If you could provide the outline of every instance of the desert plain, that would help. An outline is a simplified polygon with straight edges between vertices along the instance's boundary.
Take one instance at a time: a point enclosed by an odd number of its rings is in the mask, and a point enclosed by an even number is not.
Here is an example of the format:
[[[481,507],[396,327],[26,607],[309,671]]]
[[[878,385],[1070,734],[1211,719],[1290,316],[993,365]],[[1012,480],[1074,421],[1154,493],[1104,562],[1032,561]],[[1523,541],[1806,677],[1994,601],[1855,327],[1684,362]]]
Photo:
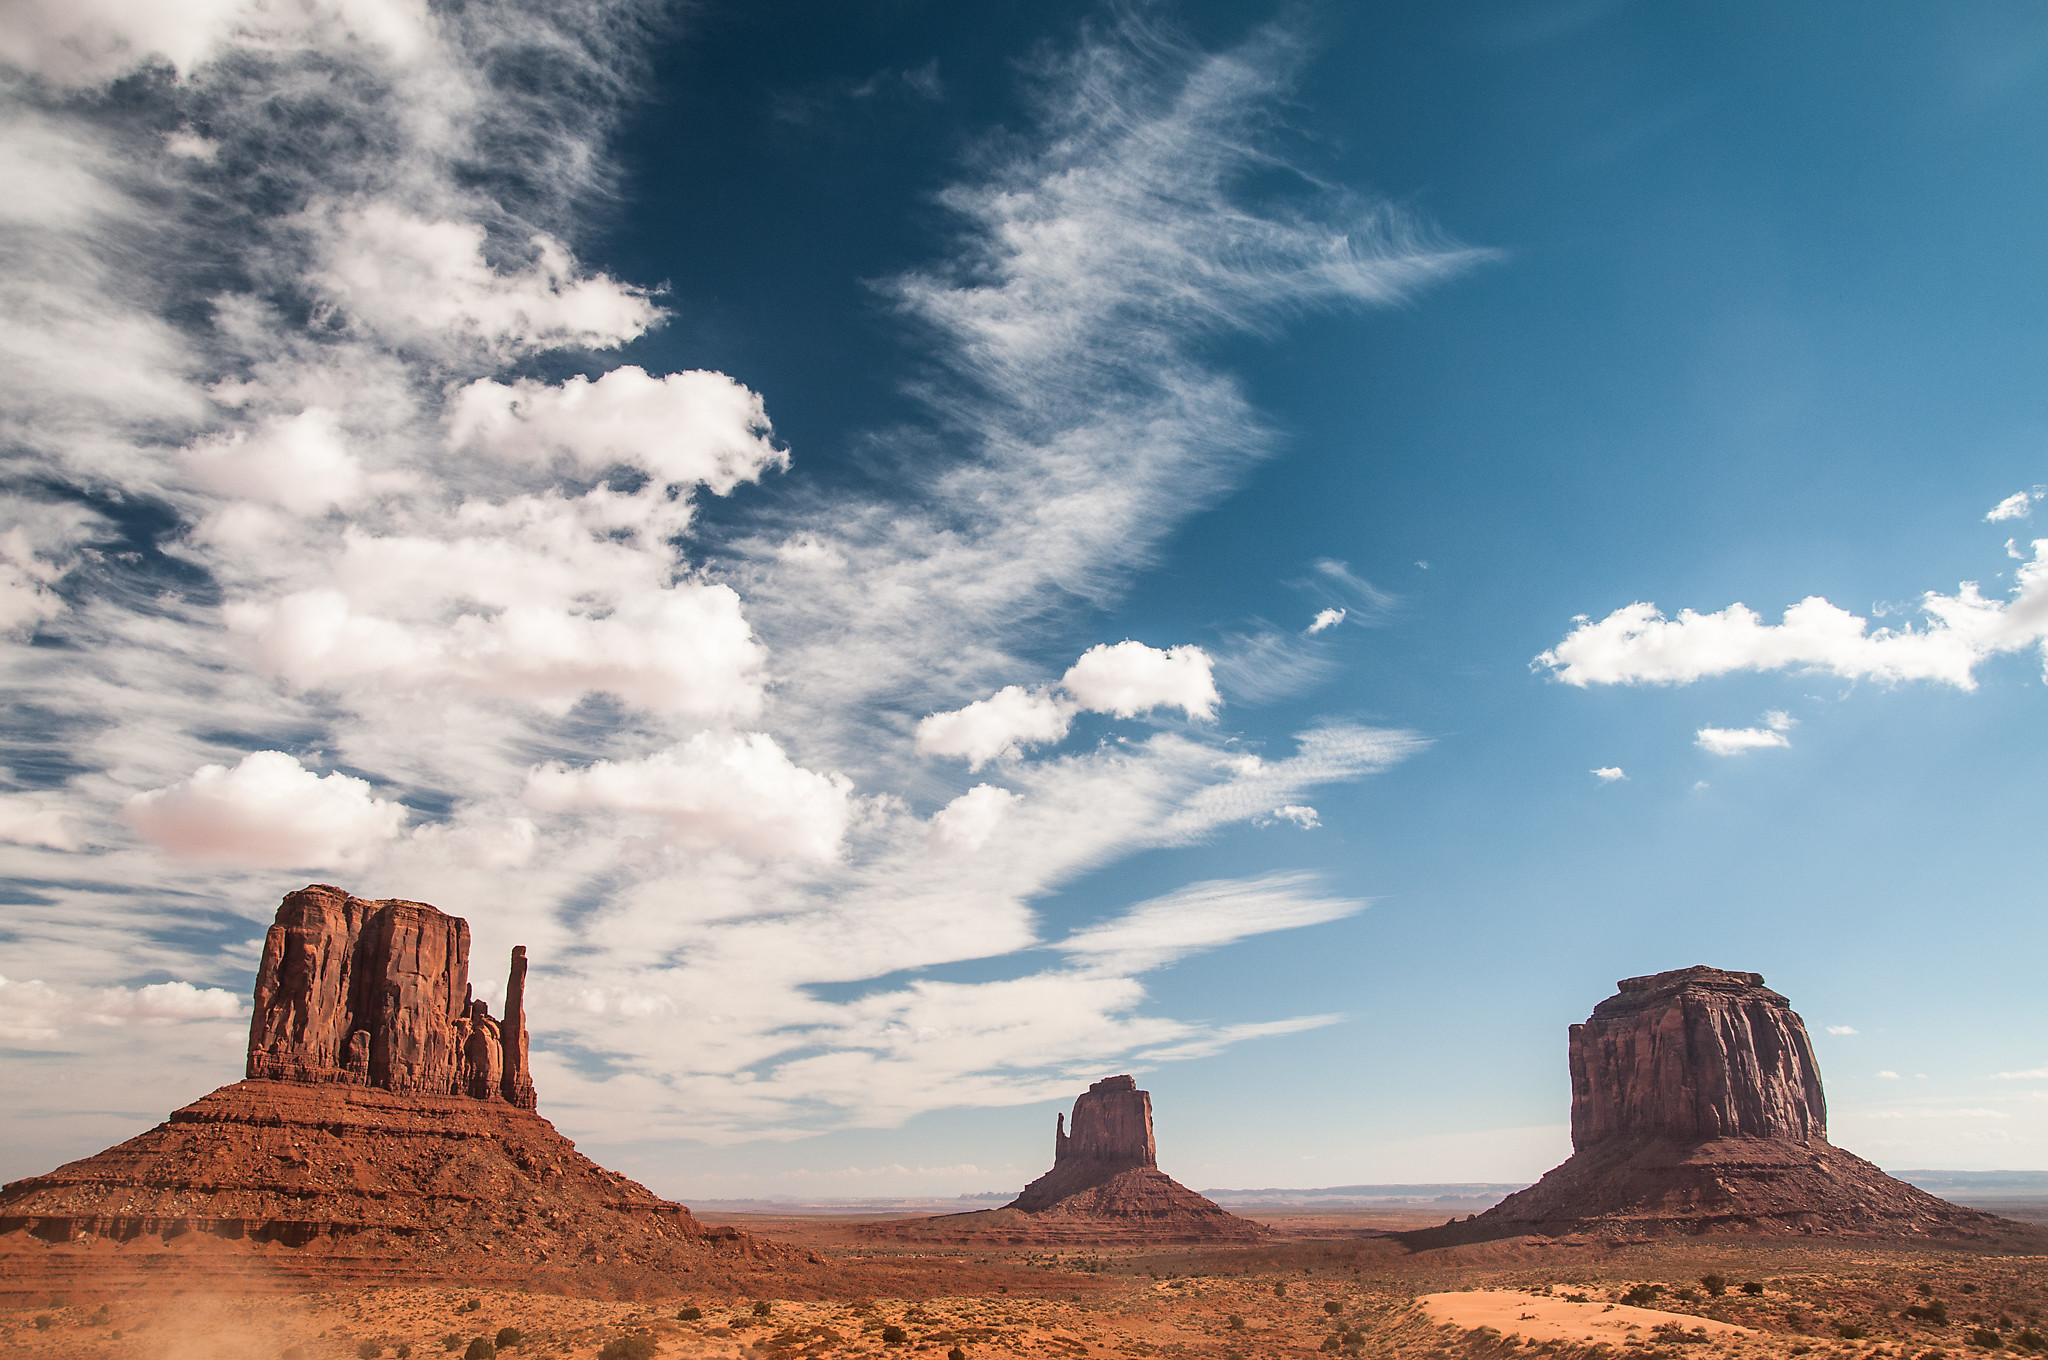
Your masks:
[[[772,1360],[834,1356],[1011,1357],[1213,1357],[1217,1360],[1332,1354],[1386,1360],[1551,1356],[1579,1360],[1706,1360],[1726,1356],[1894,1357],[1917,1360],[2047,1351],[2048,1254],[1878,1242],[1696,1237],[1628,1242],[1525,1239],[1415,1251],[1392,1234],[1424,1226],[1428,1216],[1411,1210],[1321,1210],[1252,1216],[1273,1231],[1261,1244],[1135,1245],[1053,1250],[1034,1244],[938,1247],[892,1239],[903,1220],[794,1213],[702,1214],[817,1259],[800,1289],[768,1267],[740,1291],[602,1300],[507,1288],[376,1286],[325,1290],[297,1285],[215,1292],[177,1287],[11,1299],[0,1307],[0,1354],[47,1357],[254,1360],[461,1356],[510,1327],[521,1335],[500,1355],[575,1360],[634,1355]]]

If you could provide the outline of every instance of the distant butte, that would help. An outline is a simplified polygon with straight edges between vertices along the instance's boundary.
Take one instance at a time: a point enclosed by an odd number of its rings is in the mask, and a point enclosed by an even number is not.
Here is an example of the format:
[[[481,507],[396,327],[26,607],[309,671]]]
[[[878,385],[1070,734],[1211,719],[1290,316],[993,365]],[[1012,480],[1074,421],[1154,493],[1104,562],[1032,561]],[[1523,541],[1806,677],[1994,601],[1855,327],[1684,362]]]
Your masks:
[[[1404,1235],[1410,1245],[1422,1248],[1529,1235],[1654,1236],[1711,1233],[1883,1236],[1931,1239],[1992,1238],[2027,1229],[1997,1217],[1945,1202],[1828,1143],[1822,1081],[1806,1027],[1785,997],[1765,987],[1762,975],[1699,966],[1620,981],[1617,992],[1569,1031],[1573,1155],[1535,1184],[1471,1219]]]
[[[217,1090],[127,1143],[0,1190],[0,1297],[73,1285],[106,1288],[128,1279],[248,1283],[252,1274],[333,1282],[510,1281],[568,1292],[633,1293],[690,1275],[698,1288],[723,1280],[729,1266],[801,1258],[726,1227],[705,1227],[687,1210],[590,1161],[536,1112],[524,1020],[525,948],[513,950],[503,1019],[495,1019],[469,989],[469,924],[418,901],[361,901],[336,888],[317,884],[286,896],[268,933],[257,978],[245,1080]]]
[[[1054,1166],[1002,1209],[937,1217],[905,1224],[890,1234],[935,1240],[1069,1243],[1247,1241],[1267,1236],[1265,1227],[1232,1214],[1158,1171],[1149,1092],[1138,1089],[1132,1076],[1118,1075],[1096,1082],[1074,1102],[1070,1131],[1065,1115],[1056,1116]]]

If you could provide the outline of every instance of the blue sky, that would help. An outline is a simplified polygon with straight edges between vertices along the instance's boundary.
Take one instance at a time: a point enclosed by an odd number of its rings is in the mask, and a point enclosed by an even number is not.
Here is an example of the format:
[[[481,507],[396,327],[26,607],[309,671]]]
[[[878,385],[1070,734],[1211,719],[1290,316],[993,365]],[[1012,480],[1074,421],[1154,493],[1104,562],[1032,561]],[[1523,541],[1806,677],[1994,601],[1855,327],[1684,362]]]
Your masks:
[[[602,1159],[679,1196],[914,1194],[1013,1188],[1044,1167],[1051,1112],[1097,1075],[1133,1069],[1156,1096],[1164,1168],[1205,1187],[1533,1177],[1565,1153],[1564,1031],[1625,976],[1701,962],[1765,973],[1814,1029],[1839,1143],[1889,1167],[2041,1167],[2048,1137],[2038,859],[2044,619],[2041,184],[2048,23],[2025,6],[1885,6],[1846,21],[1763,6],[1028,6],[981,13],[922,3],[662,9],[588,0],[442,13],[395,0],[309,8],[304,23],[199,0],[178,7],[48,6],[6,40],[7,152],[29,192],[9,224],[5,640],[12,786],[0,796],[0,1066],[35,1097],[4,1114],[7,1177],[99,1148],[237,1074],[254,941],[280,894],[311,880],[432,901],[472,920],[484,960],[531,945],[542,1110]]]

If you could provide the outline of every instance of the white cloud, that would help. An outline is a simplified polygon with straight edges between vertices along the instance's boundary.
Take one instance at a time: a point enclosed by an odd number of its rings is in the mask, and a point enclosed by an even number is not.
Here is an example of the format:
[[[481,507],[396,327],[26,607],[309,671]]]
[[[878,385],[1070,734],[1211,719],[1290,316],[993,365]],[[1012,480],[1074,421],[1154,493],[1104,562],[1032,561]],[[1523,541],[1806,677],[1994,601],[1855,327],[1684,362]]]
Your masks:
[[[0,794],[0,841],[66,851],[78,849],[78,840],[68,824],[69,814],[66,809],[50,804],[36,794]]]
[[[1067,735],[1075,708],[1042,690],[1029,690],[1010,684],[987,699],[975,701],[958,710],[931,714],[920,721],[915,732],[918,749],[926,754],[967,759],[973,771],[992,761],[1017,756],[1025,746],[1055,743]]]
[[[288,868],[360,867],[378,848],[398,835],[409,814],[403,804],[376,798],[368,781],[335,772],[323,777],[306,770],[296,758],[276,750],[248,753],[235,767],[207,764],[175,785],[135,795],[124,807],[124,818],[142,835],[176,857],[255,867]]]
[[[931,823],[934,842],[946,848],[969,851],[981,849],[1007,817],[1017,796],[1009,790],[983,783],[978,784],[933,815]]]
[[[1894,1071],[1888,1070],[1881,1070],[1876,1073],[1877,1078],[1892,1080],[1896,1080],[1900,1079],[1900,1074]]]
[[[851,783],[841,775],[816,773],[793,764],[774,739],[763,733],[697,734],[681,745],[634,760],[606,761],[575,769],[550,764],[530,774],[524,799],[535,808],[547,811],[634,813],[657,816],[675,842],[696,849],[724,849],[753,858],[834,859],[852,814]]]
[[[1065,737],[1077,712],[1100,712],[1127,719],[1160,707],[1177,707],[1189,718],[1208,719],[1220,702],[1209,656],[1199,647],[1187,645],[1161,650],[1130,640],[1092,647],[1066,672],[1056,689],[1026,689],[1013,685],[957,710],[928,715],[917,725],[917,748],[925,754],[966,758],[974,771],[993,760],[1016,757],[1025,747],[1055,743]]]
[[[1275,808],[1272,814],[1275,818],[1292,822],[1304,830],[1315,829],[1321,826],[1320,818],[1315,808],[1307,806],[1290,804]]]
[[[472,347],[501,359],[563,346],[609,348],[638,336],[659,316],[645,292],[600,275],[583,275],[564,244],[543,233],[530,238],[530,263],[515,272],[498,271],[485,257],[486,230],[477,223],[424,218],[389,202],[319,205],[307,213],[303,223],[319,244],[318,262],[306,280],[333,302],[352,324],[391,344],[456,354]]]
[[[197,482],[218,494],[240,500],[268,503],[300,516],[318,514],[332,508],[346,508],[358,501],[367,490],[363,469],[344,444],[335,413],[318,407],[261,422],[255,430],[212,436],[194,445],[188,454]]]
[[[1613,782],[1626,780],[1627,776],[1622,768],[1618,767],[1601,767],[1592,769],[1590,773],[1603,782]]]
[[[1319,610],[1305,632],[1311,635],[1321,632],[1342,622],[1347,614],[1347,609],[1336,607]]]
[[[565,454],[580,472],[598,472],[618,463],[637,468],[669,486],[703,485],[722,496],[744,481],[757,481],[767,469],[788,467],[788,454],[771,445],[771,427],[762,398],[723,374],[699,371],[653,377],[635,365],[610,370],[594,383],[578,375],[555,387],[527,378],[505,384],[482,378],[459,394],[451,408],[449,439],[454,446],[480,448],[500,457],[539,460]]]
[[[76,1025],[121,1026],[131,1023],[159,1027],[183,1022],[237,1018],[244,1013],[240,996],[223,988],[197,986],[186,981],[171,981],[132,988],[67,989],[51,986],[39,980],[20,982],[0,976],[0,1040],[36,1043],[59,1039],[66,1029]]]
[[[1780,732],[1766,728],[1731,729],[1704,727],[1696,732],[1695,745],[1715,755],[1728,756],[1741,754],[1752,750],[1790,747],[1790,741]]]
[[[1076,932],[1053,947],[1088,967],[1116,971],[1143,971],[1256,934],[1336,921],[1365,909],[1366,902],[1314,894],[1318,880],[1306,874],[1276,874],[1258,878],[1205,881],[1135,905],[1121,917]]]
[[[1209,719],[1220,700],[1211,674],[1211,660],[1201,648],[1187,644],[1163,650],[1128,640],[1112,645],[1104,644],[1089,648],[1065,674],[1060,685],[1082,709],[1127,718],[1159,707],[1178,707],[1189,718]]]
[[[2032,502],[2042,494],[2037,490],[2016,492],[2002,500],[1983,517],[1986,522],[2030,518]]]
[[[2010,600],[1984,599],[1975,583],[1964,582],[1953,596],[1928,591],[1920,604],[1930,621],[1922,627],[1868,629],[1868,621],[1815,596],[1790,607],[1774,626],[1740,603],[1707,615],[1684,609],[1669,620],[1651,603],[1637,602],[1596,621],[1581,622],[1554,648],[1539,655],[1531,665],[1569,684],[1682,683],[1732,672],[1808,668],[1851,678],[1898,682],[1924,679],[1974,690],[1974,668],[1987,658],[2037,645],[2048,635],[2048,539],[2034,543],[2035,556],[2018,569]]]
[[[1837,1036],[1853,1036],[1859,1034],[1858,1030],[1851,1026],[1845,1025],[1830,1025],[1826,1027],[1826,1034]]]
[[[1798,725],[1798,721],[1783,710],[1767,710],[1762,717],[1763,725],[1771,731],[1783,733]]]
[[[2009,1080],[2023,1080],[2048,1079],[2048,1066],[2019,1071],[2001,1072],[1993,1074],[1994,1079]]]

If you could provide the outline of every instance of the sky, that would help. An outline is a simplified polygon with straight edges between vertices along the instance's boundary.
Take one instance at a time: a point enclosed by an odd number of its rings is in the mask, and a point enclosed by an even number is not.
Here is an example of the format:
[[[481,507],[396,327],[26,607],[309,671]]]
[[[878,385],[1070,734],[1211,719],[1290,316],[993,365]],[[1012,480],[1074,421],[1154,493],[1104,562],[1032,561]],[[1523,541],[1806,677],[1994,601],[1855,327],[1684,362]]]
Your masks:
[[[1758,4],[659,4],[652,0],[19,0],[1,31],[0,640],[7,718],[0,821],[0,1177],[29,1176],[127,1137],[240,1073],[256,951],[280,896],[311,881],[434,903],[472,924],[479,995],[499,998],[498,960],[525,943],[540,1110],[595,1158],[678,1198],[940,1195],[1014,1190],[1049,1166],[1052,1118],[1092,1079],[1128,1070],[1153,1092],[1163,1169],[1197,1188],[1532,1179],[1568,1152],[1565,1033],[1623,978],[1698,963],[1759,972],[1805,1016],[1828,1084],[1831,1140],[1888,1168],[2048,1168],[2042,746],[2048,677],[2048,327],[2048,16],[2023,3],[1875,5],[1848,16]]]

